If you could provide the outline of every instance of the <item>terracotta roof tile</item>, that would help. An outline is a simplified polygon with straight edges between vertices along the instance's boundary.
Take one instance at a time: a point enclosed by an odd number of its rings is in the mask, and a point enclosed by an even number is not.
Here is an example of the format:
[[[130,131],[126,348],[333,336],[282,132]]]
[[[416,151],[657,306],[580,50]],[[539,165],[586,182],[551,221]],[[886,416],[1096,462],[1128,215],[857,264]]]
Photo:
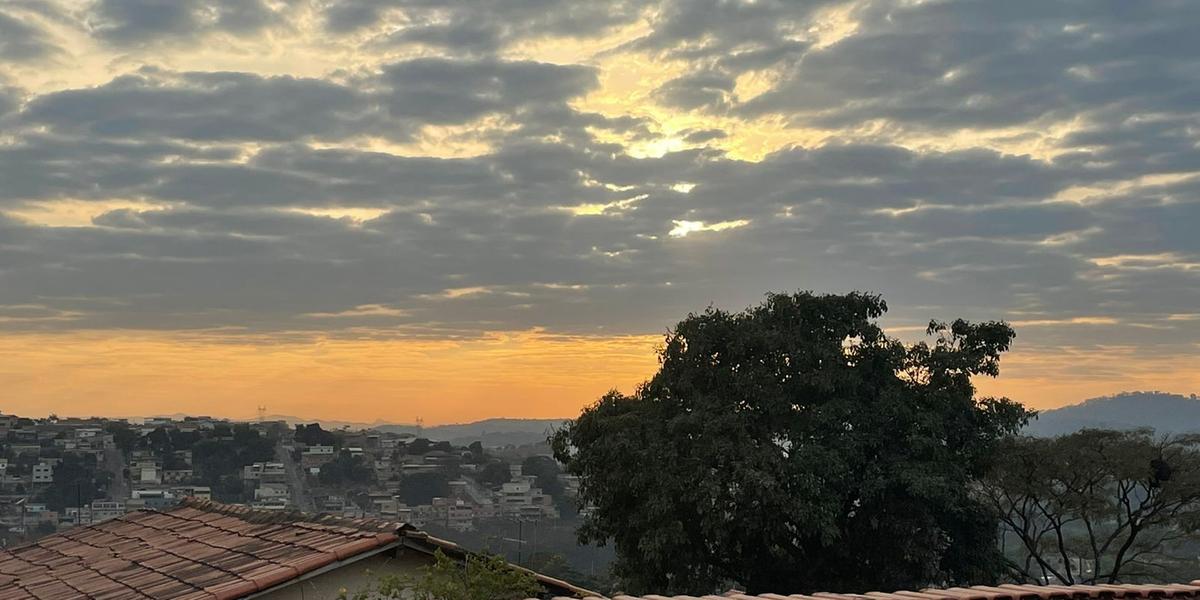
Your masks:
[[[1147,584],[1053,585],[1014,585],[958,587],[945,589],[933,588],[917,591],[871,592],[856,594],[815,593],[810,595],[785,595],[770,593],[751,595],[732,591],[719,596],[703,596],[703,600],[1027,600],[1172,598],[1177,599],[1200,600],[1200,579],[1189,583]],[[610,600],[692,600],[693,596],[678,596],[670,597],[654,595],[637,596],[613,595]],[[586,598],[583,600],[605,600],[601,598]],[[556,598],[553,600],[572,600],[567,598]]]
[[[280,584],[327,565],[398,542],[402,523],[262,511],[191,499],[179,507],[165,512],[141,511],[88,527],[76,528],[18,547],[0,551],[0,600],[120,599],[225,600],[242,597]]]

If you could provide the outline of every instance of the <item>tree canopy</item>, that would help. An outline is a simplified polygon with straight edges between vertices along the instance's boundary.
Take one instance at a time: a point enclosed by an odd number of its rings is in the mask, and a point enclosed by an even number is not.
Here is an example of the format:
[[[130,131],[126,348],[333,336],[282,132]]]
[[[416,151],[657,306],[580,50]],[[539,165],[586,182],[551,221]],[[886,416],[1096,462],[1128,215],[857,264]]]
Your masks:
[[[321,467],[318,479],[322,484],[332,486],[359,486],[371,483],[374,478],[374,471],[362,456],[353,455],[348,451],[343,450],[331,461]]]
[[[524,459],[522,463],[522,475],[536,477],[535,485],[548,495],[556,499],[560,498],[564,492],[564,487],[558,478],[562,470],[556,460],[551,457],[542,455],[534,455]]]
[[[486,464],[476,477],[477,482],[490,487],[497,487],[507,482],[511,481],[511,471],[507,463],[500,461],[494,461]]]
[[[753,592],[785,593],[877,589],[917,589],[928,584],[985,583],[1002,571],[994,514],[970,491],[989,466],[996,443],[1028,420],[1027,410],[1008,399],[975,398],[972,376],[999,374],[999,356],[1008,349],[1015,332],[1004,322],[929,324],[932,342],[909,346],[886,336],[875,322],[887,309],[881,297],[869,295],[770,294],[763,304],[735,314],[715,309],[687,316],[666,335],[657,374],[630,396],[612,391],[551,437],[556,458],[581,479],[580,501],[593,507],[580,529],[581,542],[615,542],[618,556],[614,570],[630,592],[707,593],[733,582]]]
[[[419,472],[406,475],[401,479],[398,491],[398,495],[406,505],[413,506],[430,504],[435,497],[447,497],[450,491],[449,478],[446,473],[439,471],[431,471],[429,472]]]
[[[53,481],[42,489],[38,495],[38,500],[46,504],[50,510],[62,512],[66,507],[77,507],[86,505],[96,498],[102,497],[103,491],[111,476],[103,471],[98,471],[94,454],[67,453],[53,470]]]
[[[214,495],[219,500],[229,502],[241,501],[241,470],[243,466],[257,462],[270,461],[275,455],[275,440],[262,435],[247,424],[238,424],[222,433],[229,439],[204,439],[197,442],[191,447],[196,479],[205,485],[212,486]]]
[[[1156,581],[1194,577],[1194,547],[1185,551],[1200,529],[1200,436],[1156,437],[1148,430],[1129,431],[1085,430],[1056,438],[1016,438],[1006,441],[999,454],[1000,460],[981,490],[1001,517],[1004,526],[1010,575],[1017,580],[1058,584],[1114,583],[1120,581]]]
[[[295,441],[310,445],[315,445],[334,446],[338,445],[338,437],[332,432],[324,430],[319,423],[312,423],[310,424],[297,424],[295,427]]]

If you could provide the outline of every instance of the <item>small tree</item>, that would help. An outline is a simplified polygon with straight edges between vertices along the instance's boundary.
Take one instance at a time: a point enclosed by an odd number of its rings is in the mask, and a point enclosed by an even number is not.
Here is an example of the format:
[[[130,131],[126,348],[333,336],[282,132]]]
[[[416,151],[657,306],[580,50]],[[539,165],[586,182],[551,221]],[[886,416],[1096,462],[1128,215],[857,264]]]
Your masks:
[[[338,596],[342,600],[364,600],[378,598],[391,599],[434,600],[521,600],[539,596],[543,591],[534,576],[526,571],[517,569],[498,556],[488,555],[468,555],[461,563],[446,556],[442,551],[438,549],[435,553],[435,563],[423,568],[418,576],[389,575],[380,578],[378,585],[352,593],[344,591]]]
[[[1000,515],[1007,543],[1008,568],[1017,580],[1062,584],[1089,584],[1169,578],[1184,558],[1178,555],[1184,542],[1194,541],[1200,525],[1200,436],[1155,438],[1150,430],[1126,431],[1086,430],[1056,438],[1016,438],[1007,442],[998,454],[1002,458],[982,489],[984,496]]]

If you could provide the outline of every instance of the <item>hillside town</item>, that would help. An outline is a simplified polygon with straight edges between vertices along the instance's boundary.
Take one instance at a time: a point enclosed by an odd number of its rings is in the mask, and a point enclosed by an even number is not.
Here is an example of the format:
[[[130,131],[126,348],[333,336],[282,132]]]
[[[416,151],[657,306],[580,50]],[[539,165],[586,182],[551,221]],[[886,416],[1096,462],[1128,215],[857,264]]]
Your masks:
[[[373,518],[466,533],[490,521],[553,521],[574,510],[578,479],[562,473],[544,446],[488,448],[477,442],[462,448],[409,433],[322,429],[318,423],[292,426],[282,421],[237,422],[209,417],[149,418],[136,423],[120,419],[55,417],[35,419],[2,414],[0,422],[0,538],[6,546],[81,525],[96,524],[141,509],[167,510],[187,498],[238,504],[265,511],[299,510],[348,518]]]

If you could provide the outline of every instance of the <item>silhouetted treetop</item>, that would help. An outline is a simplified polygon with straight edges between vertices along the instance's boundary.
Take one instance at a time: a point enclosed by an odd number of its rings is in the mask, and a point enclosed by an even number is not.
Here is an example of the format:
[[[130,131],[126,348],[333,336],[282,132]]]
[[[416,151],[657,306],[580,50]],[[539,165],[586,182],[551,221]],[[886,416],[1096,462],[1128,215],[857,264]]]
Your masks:
[[[612,391],[551,437],[556,458],[581,479],[581,501],[594,507],[580,529],[583,541],[617,543],[616,571],[630,591],[709,593],[734,582],[752,591],[783,593],[876,589],[917,589],[930,584],[992,581],[1002,570],[993,515],[970,491],[991,464],[996,441],[1019,430],[1029,413],[1008,399],[976,398],[971,376],[997,374],[999,358],[1016,335],[1005,323],[931,322],[932,341],[909,346],[887,336],[875,321],[888,309],[881,297],[872,294],[820,295],[805,293],[768,295],[764,303],[735,314],[713,308],[686,317],[668,333],[660,352],[660,370],[631,396]]]

